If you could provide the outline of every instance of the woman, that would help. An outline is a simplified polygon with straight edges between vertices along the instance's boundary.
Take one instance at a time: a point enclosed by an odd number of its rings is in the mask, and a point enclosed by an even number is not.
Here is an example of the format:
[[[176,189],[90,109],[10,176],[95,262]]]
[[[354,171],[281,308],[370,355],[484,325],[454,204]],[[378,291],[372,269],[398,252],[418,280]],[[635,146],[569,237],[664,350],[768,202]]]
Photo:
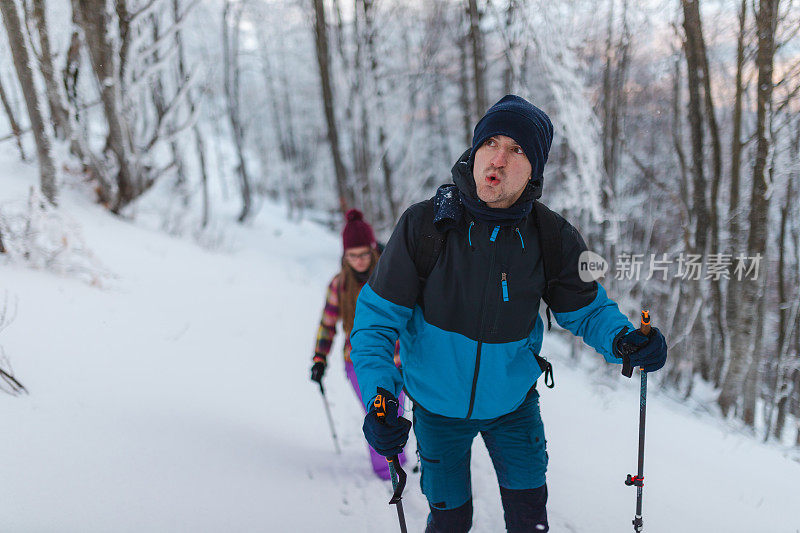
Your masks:
[[[345,336],[344,356],[346,374],[363,409],[360,391],[353,365],[350,359],[351,346],[349,337],[353,327],[357,296],[376,266],[379,255],[377,244],[371,226],[363,220],[363,214],[354,208],[346,213],[346,223],[343,233],[343,254],[340,272],[335,275],[328,288],[327,296],[318,333],[311,375],[311,380],[320,383],[327,365],[327,359],[336,331],[336,324],[341,319]],[[381,479],[388,480],[390,476],[388,464],[385,458],[369,447],[373,470]],[[396,347],[395,362],[399,367],[398,347]],[[401,465],[405,463],[405,458],[402,453],[399,458]],[[398,401],[403,405],[403,394]]]

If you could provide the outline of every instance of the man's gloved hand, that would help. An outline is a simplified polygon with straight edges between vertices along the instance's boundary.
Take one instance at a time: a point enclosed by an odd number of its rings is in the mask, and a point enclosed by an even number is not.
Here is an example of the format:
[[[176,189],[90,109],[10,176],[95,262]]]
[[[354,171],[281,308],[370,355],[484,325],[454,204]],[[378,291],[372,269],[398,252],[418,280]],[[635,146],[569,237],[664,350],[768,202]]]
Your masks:
[[[377,390],[380,407],[376,407],[375,401],[364,419],[363,430],[366,439],[376,452],[385,457],[390,457],[400,454],[407,441],[412,422],[398,415],[398,400],[388,391],[378,386]],[[382,417],[378,414],[385,410],[385,416]]]
[[[311,380],[320,383],[323,377],[325,371],[326,365],[323,361],[315,361],[311,369]]]
[[[641,367],[646,372],[653,372],[663,368],[667,358],[667,345],[664,337],[656,327],[651,328],[649,336],[645,336],[639,329],[631,331],[626,327],[615,337],[613,344],[613,351],[615,356],[623,359],[628,357],[632,367]]]

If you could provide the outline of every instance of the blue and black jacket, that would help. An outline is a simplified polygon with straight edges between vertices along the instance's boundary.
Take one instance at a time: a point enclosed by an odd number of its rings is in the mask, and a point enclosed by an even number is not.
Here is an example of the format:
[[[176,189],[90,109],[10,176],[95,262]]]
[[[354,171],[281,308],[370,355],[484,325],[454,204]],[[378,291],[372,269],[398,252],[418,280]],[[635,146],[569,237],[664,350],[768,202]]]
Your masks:
[[[512,412],[520,405],[542,372],[534,355],[541,351],[544,326],[538,311],[545,292],[545,279],[538,231],[532,214],[512,226],[481,222],[462,206],[453,188],[442,187],[434,198],[411,206],[400,219],[373,274],[359,295],[351,338],[352,356],[364,404],[369,408],[379,386],[398,395],[403,388],[416,405],[435,414],[453,418],[491,419]],[[612,352],[612,340],[623,327],[634,328],[598,282],[583,282],[578,275],[578,257],[587,247],[575,228],[559,216],[562,256],[562,269],[546,300],[559,324],[581,338],[611,362],[622,363]],[[420,280],[414,258],[422,237],[423,217],[433,212],[437,230],[447,235],[437,261],[426,280]],[[472,173],[466,164],[456,164],[453,171],[457,187],[472,183]],[[402,374],[393,362],[395,343],[399,337]]]

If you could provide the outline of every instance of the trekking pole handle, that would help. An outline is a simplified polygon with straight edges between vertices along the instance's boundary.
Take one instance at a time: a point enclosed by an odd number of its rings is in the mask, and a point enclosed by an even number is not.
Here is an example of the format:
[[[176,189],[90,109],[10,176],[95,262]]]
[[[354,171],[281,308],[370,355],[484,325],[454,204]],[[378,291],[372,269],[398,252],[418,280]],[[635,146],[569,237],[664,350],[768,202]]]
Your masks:
[[[379,421],[383,424],[385,424],[386,410],[386,400],[384,396],[378,393],[373,401],[373,405],[376,411],[377,416]]]
[[[407,476],[400,464],[398,454],[390,457],[386,457],[387,462],[389,463],[390,471],[394,492],[389,504],[396,504],[401,500],[406,481]],[[399,405],[396,400],[391,399],[387,402],[386,396],[380,392],[384,389],[379,388],[378,393],[373,401],[373,405],[377,417],[380,423],[386,424],[387,403],[389,404],[387,409],[393,409],[396,414]]]
[[[649,337],[651,330],[650,311],[645,309],[641,311],[641,319],[640,330],[644,335]]]
[[[639,331],[648,338],[651,332],[650,311],[645,309],[641,310],[641,318]],[[628,354],[623,353],[623,362],[622,375],[629,378],[633,375],[633,368]]]

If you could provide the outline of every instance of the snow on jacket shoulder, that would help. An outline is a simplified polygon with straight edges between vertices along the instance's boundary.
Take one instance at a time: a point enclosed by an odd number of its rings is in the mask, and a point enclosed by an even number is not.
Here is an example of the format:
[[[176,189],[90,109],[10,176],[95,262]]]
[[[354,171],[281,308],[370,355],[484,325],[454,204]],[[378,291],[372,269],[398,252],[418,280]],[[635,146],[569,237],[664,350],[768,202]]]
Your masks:
[[[491,419],[516,410],[542,372],[534,356],[541,348],[544,328],[538,310],[546,286],[537,230],[533,216],[526,217],[516,226],[497,226],[474,219],[466,210],[454,219],[446,219],[438,228],[448,234],[441,253],[424,286],[420,283],[413,257],[421,237],[422,217],[431,212],[429,200],[411,206],[401,217],[372,276],[358,297],[351,355],[361,385],[362,399],[368,407],[380,386],[398,395],[402,387],[420,408],[444,416],[456,418]],[[619,362],[611,353],[612,338],[625,326],[633,327],[599,284],[583,282],[578,275],[578,255],[587,248],[578,231],[560,216],[564,268],[548,302],[559,324],[579,336],[611,362]],[[396,338],[400,338],[403,376],[391,362]],[[437,219],[447,203],[436,197]]]

